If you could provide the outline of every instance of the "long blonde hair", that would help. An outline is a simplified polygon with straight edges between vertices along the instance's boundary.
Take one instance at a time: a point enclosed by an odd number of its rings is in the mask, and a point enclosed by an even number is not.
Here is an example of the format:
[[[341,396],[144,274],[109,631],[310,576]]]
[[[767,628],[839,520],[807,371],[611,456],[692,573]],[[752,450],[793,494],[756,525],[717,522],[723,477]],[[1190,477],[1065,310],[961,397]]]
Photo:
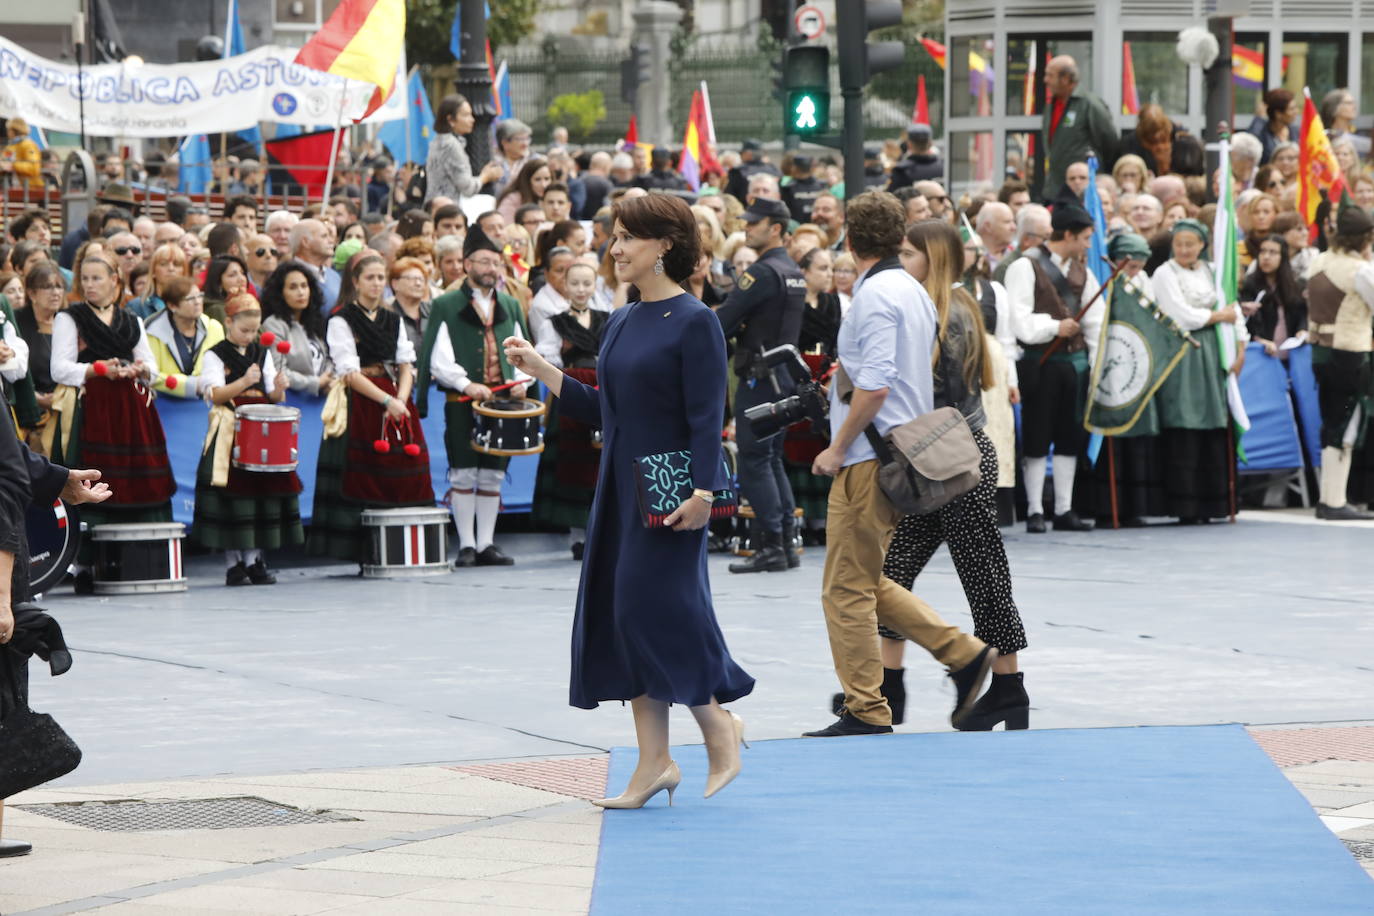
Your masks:
[[[962,309],[969,332],[968,347],[962,369],[965,382],[970,391],[990,389],[995,383],[994,371],[988,359],[985,341],[986,331],[978,304],[964,288],[955,288],[963,272],[963,243],[957,230],[943,220],[929,219],[910,224],[906,232],[906,240],[926,257],[929,270],[924,284],[936,307],[939,329],[931,365],[938,366],[941,348],[948,338],[951,309]]]

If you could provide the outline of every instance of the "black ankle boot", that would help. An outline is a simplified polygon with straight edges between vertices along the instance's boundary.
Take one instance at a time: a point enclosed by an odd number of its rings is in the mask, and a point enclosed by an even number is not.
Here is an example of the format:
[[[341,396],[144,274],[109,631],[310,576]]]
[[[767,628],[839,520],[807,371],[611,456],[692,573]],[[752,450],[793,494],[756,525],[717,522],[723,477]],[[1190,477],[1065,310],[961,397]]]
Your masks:
[[[884,668],[883,682],[880,691],[888,703],[891,712],[892,722],[894,726],[903,724],[906,704],[906,694],[903,677],[904,673],[904,668]]]
[[[782,544],[783,536],[775,532],[759,532],[757,539],[757,548],[752,556],[740,562],[730,564],[728,568],[730,573],[750,573],[764,571],[787,571],[788,561]]]
[[[795,518],[785,520],[782,535],[782,545],[786,559],[787,568],[791,569],[800,567],[803,541],[801,536],[802,520]]]
[[[993,674],[989,688],[957,728],[964,731],[989,731],[999,723],[1005,723],[1005,730],[1020,730],[1028,728],[1029,716],[1029,698],[1024,686],[1023,671],[1012,674]]]
[[[906,701],[906,694],[904,684],[904,669],[896,669],[884,668],[884,679],[879,691],[889,704],[893,726],[903,724]],[[843,714],[845,695],[842,691],[832,695],[831,712],[838,717]]]

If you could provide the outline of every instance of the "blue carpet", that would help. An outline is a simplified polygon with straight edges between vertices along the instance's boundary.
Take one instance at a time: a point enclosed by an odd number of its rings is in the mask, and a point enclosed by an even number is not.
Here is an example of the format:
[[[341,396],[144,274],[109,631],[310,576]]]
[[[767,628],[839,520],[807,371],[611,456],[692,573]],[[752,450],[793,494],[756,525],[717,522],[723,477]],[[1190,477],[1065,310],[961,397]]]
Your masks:
[[[706,756],[700,746],[673,749],[685,777],[672,809],[662,793],[643,810],[606,812],[591,908],[592,914],[999,913],[1374,913],[1374,884],[1259,747],[1237,726],[927,734],[760,742],[745,752],[744,773],[716,798],[703,800]],[[611,792],[625,785],[636,761],[634,749],[615,749],[610,770]]]

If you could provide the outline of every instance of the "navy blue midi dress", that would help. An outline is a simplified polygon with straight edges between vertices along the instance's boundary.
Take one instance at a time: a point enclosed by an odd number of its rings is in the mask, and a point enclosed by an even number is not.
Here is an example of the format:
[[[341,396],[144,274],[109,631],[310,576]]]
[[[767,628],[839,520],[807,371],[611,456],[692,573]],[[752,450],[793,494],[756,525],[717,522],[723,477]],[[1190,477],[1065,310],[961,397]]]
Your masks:
[[[751,693],[755,681],[732,660],[714,615],[707,566],[707,530],[646,529],[640,519],[633,476],[635,458],[673,450],[691,450],[693,486],[715,490],[727,484],[721,458],[721,424],[725,409],[726,353],[722,330],[714,312],[686,293],[663,301],[633,303],[614,313],[606,326],[598,362],[599,391],[565,376],[559,406],[566,415],[603,430],[603,448],[596,491],[590,514],[572,638],[570,705],[590,709],[607,700],[627,700],[640,696],[693,706],[734,700]]]

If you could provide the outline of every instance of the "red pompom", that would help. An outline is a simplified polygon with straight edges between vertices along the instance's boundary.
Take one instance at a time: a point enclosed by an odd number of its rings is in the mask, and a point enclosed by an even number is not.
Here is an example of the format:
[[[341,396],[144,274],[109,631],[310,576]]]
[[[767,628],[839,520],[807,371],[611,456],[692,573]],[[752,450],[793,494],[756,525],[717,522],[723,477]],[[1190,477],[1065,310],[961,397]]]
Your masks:
[[[178,378],[174,375],[170,375],[165,378],[165,386],[170,390],[175,390],[178,386]]]
[[[260,343],[265,347],[270,347],[276,341],[276,337],[274,333],[270,331],[264,331],[260,337]]]
[[[385,454],[389,453],[391,447],[390,442],[384,439],[379,439],[374,441],[373,446],[375,452],[381,454]]]
[[[403,450],[406,455],[412,457],[416,457],[420,455],[421,449],[417,443],[408,443],[404,446]]]
[[[105,361],[95,361],[92,367],[95,375],[102,377],[106,376],[109,368]]]
[[[285,340],[276,341],[275,348],[278,353],[285,355],[289,353],[291,349],[291,345],[289,341]]]

